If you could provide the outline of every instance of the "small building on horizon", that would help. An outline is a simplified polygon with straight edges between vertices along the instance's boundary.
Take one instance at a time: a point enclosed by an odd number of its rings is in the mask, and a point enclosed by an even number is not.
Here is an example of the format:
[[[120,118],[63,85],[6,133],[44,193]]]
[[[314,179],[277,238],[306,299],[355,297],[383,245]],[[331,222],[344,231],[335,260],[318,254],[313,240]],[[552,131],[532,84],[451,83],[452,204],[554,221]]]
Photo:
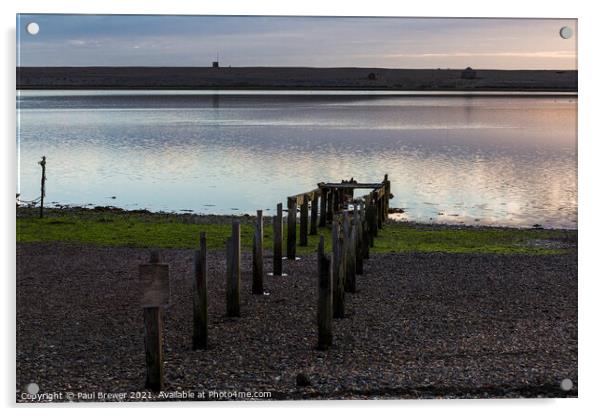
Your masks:
[[[469,66],[464,70],[462,71],[461,76],[462,79],[475,79],[476,77],[476,71]]]
[[[215,68],[219,68],[219,61],[213,61],[212,63],[212,67]]]

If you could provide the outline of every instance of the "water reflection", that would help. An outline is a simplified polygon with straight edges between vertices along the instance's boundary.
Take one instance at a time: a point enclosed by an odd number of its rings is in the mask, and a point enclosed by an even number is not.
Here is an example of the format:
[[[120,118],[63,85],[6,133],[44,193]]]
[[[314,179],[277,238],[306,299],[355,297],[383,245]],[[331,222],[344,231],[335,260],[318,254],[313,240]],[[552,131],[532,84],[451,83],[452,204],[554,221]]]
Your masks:
[[[24,199],[34,199],[40,180],[36,162],[43,153],[48,157],[48,200],[64,203],[91,203],[165,210],[191,209],[198,212],[232,213],[271,208],[289,194],[309,189],[320,181],[333,181],[352,176],[362,181],[379,181],[386,172],[392,180],[393,206],[405,209],[408,220],[530,226],[536,223],[551,227],[576,227],[577,209],[576,156],[576,99],[566,97],[515,97],[509,98],[347,96],[196,95],[186,94],[117,95],[109,93],[63,96],[30,93],[20,98],[20,187]]]

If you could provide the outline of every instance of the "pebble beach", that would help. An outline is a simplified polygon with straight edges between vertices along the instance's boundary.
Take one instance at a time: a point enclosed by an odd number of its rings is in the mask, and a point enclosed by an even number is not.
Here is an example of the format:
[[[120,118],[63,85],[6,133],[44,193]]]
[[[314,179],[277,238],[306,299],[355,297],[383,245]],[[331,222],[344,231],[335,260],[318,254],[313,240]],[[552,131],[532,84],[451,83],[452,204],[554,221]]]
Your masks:
[[[53,243],[17,243],[17,337],[16,378],[17,402],[31,402],[23,396],[29,383],[37,383],[40,393],[55,393],[52,401],[206,400],[235,399],[262,400],[341,399],[577,397],[578,392],[577,351],[577,249],[559,255],[406,253],[373,254],[364,264],[364,274],[357,277],[357,292],[346,294],[346,317],[333,320],[333,347],[326,351],[316,350],[317,277],[315,253],[294,261],[284,261],[285,276],[265,276],[264,295],[251,295],[251,252],[242,252],[241,318],[225,317],[225,252],[209,251],[209,350],[192,351],[192,289],[193,250],[167,249],[161,252],[170,269],[171,301],[165,315],[165,392],[160,396],[145,389],[144,331],[137,266],[148,261],[150,249]],[[271,253],[265,253],[265,271],[271,271]],[[560,388],[562,380],[571,380],[570,390]]]

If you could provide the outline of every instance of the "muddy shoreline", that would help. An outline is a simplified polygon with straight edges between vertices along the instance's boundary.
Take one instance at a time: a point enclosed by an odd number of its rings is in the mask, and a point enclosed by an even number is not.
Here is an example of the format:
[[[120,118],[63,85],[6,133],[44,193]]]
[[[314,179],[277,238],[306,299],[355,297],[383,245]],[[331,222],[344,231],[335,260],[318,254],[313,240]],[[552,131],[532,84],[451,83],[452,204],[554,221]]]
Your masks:
[[[235,214],[212,214],[189,212],[167,211],[150,211],[146,209],[126,209],[113,206],[77,206],[63,205],[65,206],[44,208],[44,212],[47,217],[64,214],[85,216],[106,213],[113,214],[139,216],[162,220],[176,220],[184,223],[205,224],[231,224],[233,220],[243,224],[254,224],[256,216],[247,213]],[[405,212],[399,208],[390,208],[388,221],[406,224],[413,227],[420,228],[445,229],[496,229],[515,230],[531,228],[572,232],[577,232],[577,228],[563,228],[543,227],[539,224],[534,224],[530,227],[509,226],[501,225],[432,222],[422,222],[395,218],[400,213]],[[16,218],[39,218],[39,207],[17,206],[16,213]],[[276,214],[275,211],[263,211],[264,219]],[[288,209],[283,208],[285,218]]]

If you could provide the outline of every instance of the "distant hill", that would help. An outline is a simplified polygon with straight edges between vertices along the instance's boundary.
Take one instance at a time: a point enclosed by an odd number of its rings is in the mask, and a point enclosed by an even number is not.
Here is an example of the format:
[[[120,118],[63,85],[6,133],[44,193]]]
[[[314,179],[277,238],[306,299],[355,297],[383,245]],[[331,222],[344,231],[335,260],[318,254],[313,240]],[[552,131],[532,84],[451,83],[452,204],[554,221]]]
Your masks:
[[[385,90],[440,91],[532,91],[577,92],[578,71],[526,70],[490,70],[416,69],[354,68],[260,67],[222,67],[218,68],[198,67],[17,67],[17,89],[270,89]]]

